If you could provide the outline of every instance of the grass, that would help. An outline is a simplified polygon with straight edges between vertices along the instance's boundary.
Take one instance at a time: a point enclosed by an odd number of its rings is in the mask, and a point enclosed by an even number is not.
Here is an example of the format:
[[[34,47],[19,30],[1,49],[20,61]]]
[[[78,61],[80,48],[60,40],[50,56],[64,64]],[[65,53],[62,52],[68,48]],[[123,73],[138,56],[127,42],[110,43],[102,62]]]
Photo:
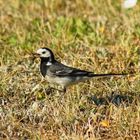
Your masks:
[[[0,20],[0,76],[0,139],[17,139],[56,140],[60,139],[69,140],[83,140],[87,139],[98,140],[104,139],[131,140],[135,140],[140,139],[140,82],[139,78],[140,52],[140,22],[139,3],[135,8],[128,10],[121,9],[120,2],[108,0],[105,2],[102,0],[87,0],[89,1],[81,0],[66,1],[60,0],[55,1],[43,0],[21,0],[8,1],[1,0],[0,13],[1,11]],[[65,95],[55,91],[47,95],[45,89],[50,85],[46,82],[42,82],[42,78],[39,72],[39,60],[33,61],[31,53],[42,47],[48,47],[53,50],[58,60],[68,65],[80,68],[86,70],[94,71],[97,73],[136,73],[133,76],[95,79],[70,87]]]

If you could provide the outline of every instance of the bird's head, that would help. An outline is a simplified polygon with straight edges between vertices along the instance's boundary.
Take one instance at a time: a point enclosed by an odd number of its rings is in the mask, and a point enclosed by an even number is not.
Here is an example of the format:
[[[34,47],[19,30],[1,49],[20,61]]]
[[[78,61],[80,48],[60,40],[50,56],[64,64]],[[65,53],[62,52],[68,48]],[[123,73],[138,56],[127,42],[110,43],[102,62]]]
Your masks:
[[[47,59],[51,61],[54,61],[54,55],[52,51],[48,48],[41,48],[37,50],[35,54],[34,52],[34,56],[36,57],[40,57],[42,59]]]

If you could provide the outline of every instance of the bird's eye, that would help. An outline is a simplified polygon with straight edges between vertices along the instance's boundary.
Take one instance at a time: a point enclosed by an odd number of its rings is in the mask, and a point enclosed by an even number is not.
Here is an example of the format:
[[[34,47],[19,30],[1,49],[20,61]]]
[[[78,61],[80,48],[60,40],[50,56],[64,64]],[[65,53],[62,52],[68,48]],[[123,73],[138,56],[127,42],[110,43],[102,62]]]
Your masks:
[[[47,52],[43,51],[42,54],[45,54]]]

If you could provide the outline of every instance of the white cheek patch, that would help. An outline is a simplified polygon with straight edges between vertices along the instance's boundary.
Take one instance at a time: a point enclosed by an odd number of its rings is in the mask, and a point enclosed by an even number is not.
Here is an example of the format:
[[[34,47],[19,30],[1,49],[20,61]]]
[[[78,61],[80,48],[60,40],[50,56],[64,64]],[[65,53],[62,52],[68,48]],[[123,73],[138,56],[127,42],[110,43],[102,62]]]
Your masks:
[[[50,52],[48,51],[47,50],[45,54],[42,54],[46,57],[50,57]]]
[[[40,57],[50,57],[50,52],[48,50],[44,49],[38,49],[37,52],[38,55],[39,53]],[[45,52],[44,54],[42,53]]]
[[[36,53],[38,54],[42,54],[43,51],[47,51],[44,49],[38,49]]]

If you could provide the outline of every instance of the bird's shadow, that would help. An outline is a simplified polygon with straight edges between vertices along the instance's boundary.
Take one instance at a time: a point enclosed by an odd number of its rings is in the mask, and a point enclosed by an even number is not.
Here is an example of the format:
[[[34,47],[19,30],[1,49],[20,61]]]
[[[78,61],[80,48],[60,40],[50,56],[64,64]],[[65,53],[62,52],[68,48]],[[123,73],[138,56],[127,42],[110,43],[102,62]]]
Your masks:
[[[118,106],[123,105],[128,106],[134,103],[134,104],[138,104],[136,103],[140,102],[140,93],[138,93],[126,92],[126,93],[119,91],[120,92],[116,91],[114,92],[113,92],[109,95],[103,97],[99,97],[98,95],[92,95],[88,96],[88,101],[93,103],[98,106],[105,105],[110,105],[110,103],[116,105],[114,106]],[[66,93],[62,90],[61,90],[54,88],[50,87],[46,89],[45,88],[45,93],[48,95],[50,95],[51,92],[51,96],[53,92],[54,94],[56,93],[53,91],[58,91],[64,93]],[[100,95],[103,95],[101,94],[103,93],[99,94]]]
[[[105,105],[109,105],[110,103],[115,105],[118,106],[123,105],[128,106],[134,103],[134,104],[138,104],[136,103],[140,102],[140,94],[134,93],[128,93],[128,91],[125,95],[123,92],[123,94],[115,92],[114,92],[112,93],[110,94],[112,95],[108,95],[104,97],[100,97],[95,95],[92,95],[88,97],[88,100],[98,106]]]

